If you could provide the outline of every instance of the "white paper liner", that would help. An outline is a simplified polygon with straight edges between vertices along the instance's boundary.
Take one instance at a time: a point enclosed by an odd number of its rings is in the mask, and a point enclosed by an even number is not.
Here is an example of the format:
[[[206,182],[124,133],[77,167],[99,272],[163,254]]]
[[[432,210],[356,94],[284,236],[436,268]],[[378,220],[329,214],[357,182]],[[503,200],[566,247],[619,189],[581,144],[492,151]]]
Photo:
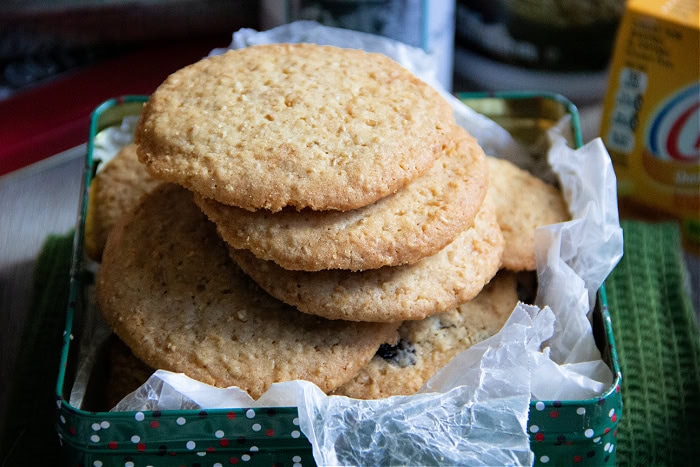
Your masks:
[[[558,175],[572,215],[569,222],[538,228],[535,234],[539,284],[537,306],[519,304],[500,333],[458,355],[423,386],[419,394],[364,402],[340,396],[328,396],[306,380],[274,384],[257,402],[238,388],[217,389],[182,375],[158,370],[142,387],[122,400],[114,410],[136,410],[272,406],[297,406],[301,429],[313,446],[314,459],[319,465],[418,464],[527,465],[533,462],[526,426],[530,400],[578,400],[597,396],[611,385],[613,376],[594,344],[589,316],[599,287],[622,256],[622,235],[617,212],[616,181],[608,153],[599,138],[576,151],[567,146],[564,134],[570,122],[566,119],[550,132],[549,164]],[[230,49],[271,42],[311,42],[385,53],[440,90],[453,106],[458,123],[471,132],[488,154],[517,161],[528,157],[506,131],[438,87],[429,57],[420,50],[386,38],[324,26],[311,22],[296,22],[263,32],[246,29],[235,32]]]

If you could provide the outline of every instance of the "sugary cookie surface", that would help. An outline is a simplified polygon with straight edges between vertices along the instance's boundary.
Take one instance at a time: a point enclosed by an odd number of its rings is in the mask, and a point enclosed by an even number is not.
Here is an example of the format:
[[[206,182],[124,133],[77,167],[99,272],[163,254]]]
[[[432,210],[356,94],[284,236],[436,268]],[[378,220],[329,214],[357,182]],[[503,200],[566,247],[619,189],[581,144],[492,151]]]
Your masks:
[[[462,128],[455,126],[454,132],[444,153],[425,174],[394,194],[386,197],[368,206],[349,211],[320,211],[287,209],[276,213],[261,210],[253,212],[196,196],[195,201],[214,223],[223,239],[234,248],[250,250],[256,257],[273,261],[286,269],[312,271],[330,269],[363,270],[414,263],[439,251],[472,223],[486,194],[488,179],[487,166],[483,152],[474,139]]]
[[[394,341],[397,324],[359,323],[331,321],[301,313],[264,293],[233,264],[214,227],[194,204],[191,193],[177,185],[165,184],[146,196],[133,212],[116,225],[109,237],[97,279],[97,303],[106,321],[139,359],[151,367],[184,373],[197,380],[220,387],[236,385],[258,398],[273,382],[300,379],[312,381],[324,390],[331,390],[354,376],[371,358],[382,343]]]
[[[85,245],[87,254],[93,259],[99,262],[109,233],[120,217],[135,207],[141,197],[163,182],[150,176],[146,169],[138,160],[135,144],[127,144],[97,174],[90,185],[89,201],[85,226]]]
[[[452,108],[436,91],[386,56],[357,50],[307,44],[273,44],[250,47],[207,58],[175,72],[154,92],[145,106],[135,135],[140,159],[155,177],[174,182],[222,203],[253,210],[262,208],[277,211],[285,207],[346,210],[364,206],[396,191],[427,170],[439,155],[454,121]]]
[[[475,297],[499,270],[503,245],[503,238],[492,207],[483,202],[481,208],[475,218],[474,225],[458,235],[456,239],[437,253],[412,264],[401,266],[392,266],[356,272],[345,270],[326,270],[314,272],[285,270],[271,261],[257,259],[248,250],[230,250],[231,255],[243,270],[270,294],[306,313],[333,319],[385,322],[401,320],[416,320],[448,310]]]
[[[487,197],[495,207],[497,216],[505,241],[505,248],[503,254],[503,267],[513,271],[535,271],[536,266],[534,232],[537,227],[568,221],[570,217],[568,207],[560,190],[506,160],[487,156],[489,171],[489,186]]]

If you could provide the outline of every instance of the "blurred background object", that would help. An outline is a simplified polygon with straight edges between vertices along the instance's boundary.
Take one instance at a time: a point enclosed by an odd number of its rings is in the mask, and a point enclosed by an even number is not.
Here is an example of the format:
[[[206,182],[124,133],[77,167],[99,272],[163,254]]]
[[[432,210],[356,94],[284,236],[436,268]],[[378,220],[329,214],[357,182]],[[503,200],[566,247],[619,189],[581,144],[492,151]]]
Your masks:
[[[455,26],[455,0],[265,0],[261,0],[261,28],[266,29],[298,20],[313,20],[327,26],[336,27],[375,34],[397,40],[422,49],[435,59],[437,79],[447,91],[453,91],[453,57]]]
[[[77,69],[148,46],[155,42],[178,41],[185,39],[219,37],[226,43],[232,32],[241,27],[258,27],[258,6],[256,1],[234,0],[1,0],[0,5],[0,100],[69,71]]]
[[[107,99],[126,94],[148,94],[172,72],[207,55],[212,48],[224,46],[230,42],[232,33],[243,27],[258,28],[258,2],[239,0],[1,0],[0,5],[0,176],[76,146],[85,141],[89,115],[96,106]]]
[[[456,8],[455,72],[461,86],[486,91],[509,90],[522,90],[560,93],[578,104],[587,104],[601,100],[607,86],[607,73],[611,52],[620,18],[625,6],[625,0],[458,0]]]
[[[670,218],[680,221],[685,248],[700,259],[700,3],[696,0],[629,0],[620,28],[613,54],[609,84],[603,109],[600,133],[612,157],[618,180],[618,193],[621,209],[624,214],[645,218]]]

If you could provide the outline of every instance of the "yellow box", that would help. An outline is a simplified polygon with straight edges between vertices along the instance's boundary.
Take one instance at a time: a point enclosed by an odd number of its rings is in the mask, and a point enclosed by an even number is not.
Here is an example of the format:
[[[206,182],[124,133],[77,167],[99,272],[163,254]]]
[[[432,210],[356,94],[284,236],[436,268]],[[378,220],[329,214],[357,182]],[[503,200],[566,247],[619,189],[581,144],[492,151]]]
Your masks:
[[[618,189],[621,205],[637,205],[680,219],[687,247],[696,252],[700,252],[700,8],[698,0],[629,0],[620,24],[611,63],[609,84],[605,99],[600,133],[612,157],[618,181]]]

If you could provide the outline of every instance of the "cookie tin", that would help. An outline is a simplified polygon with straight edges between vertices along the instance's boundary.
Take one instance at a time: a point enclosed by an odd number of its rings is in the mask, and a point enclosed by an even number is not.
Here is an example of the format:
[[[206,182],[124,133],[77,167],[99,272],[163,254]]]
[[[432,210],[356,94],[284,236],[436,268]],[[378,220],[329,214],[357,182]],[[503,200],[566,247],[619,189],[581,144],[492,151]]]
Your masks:
[[[90,318],[87,305],[93,276],[83,254],[84,225],[88,202],[88,189],[99,161],[94,160],[95,136],[104,129],[119,124],[126,116],[138,116],[147,96],[126,96],[107,100],[94,110],[91,119],[72,262],[69,299],[56,392],[56,429],[62,445],[65,466],[210,465],[314,465],[311,444],[298,427],[297,409],[292,407],[124,412],[106,412],[90,403],[90,392],[101,384],[99,370],[92,371],[82,404],[78,406],[71,404],[71,393],[79,371],[78,362],[83,341],[82,331]],[[592,322],[595,339],[605,361],[613,371],[613,384],[599,397],[587,400],[531,401],[528,428],[536,465],[614,465],[617,428],[622,412],[621,377],[604,286],[600,289]],[[576,148],[582,144],[577,111],[574,105],[559,95],[520,93],[494,94],[458,94],[461,100],[479,112],[497,121],[521,141],[536,147],[548,128],[554,125],[564,115],[572,115],[571,141]],[[95,369],[100,368],[99,357]]]

